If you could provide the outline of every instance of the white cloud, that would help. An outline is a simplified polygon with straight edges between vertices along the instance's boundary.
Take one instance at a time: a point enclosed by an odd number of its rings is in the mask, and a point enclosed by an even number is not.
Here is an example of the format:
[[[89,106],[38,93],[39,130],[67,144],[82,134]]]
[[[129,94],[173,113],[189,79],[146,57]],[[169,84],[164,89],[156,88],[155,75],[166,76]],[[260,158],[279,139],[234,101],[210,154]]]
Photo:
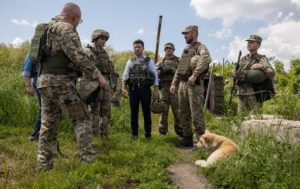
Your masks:
[[[278,60],[284,62],[286,68],[289,68],[289,60],[296,58],[300,58],[300,38],[298,37],[300,32],[300,21],[295,21],[291,20],[274,24],[261,28],[256,32],[263,37],[262,47],[258,51],[262,54],[264,54],[269,57],[274,56]],[[245,40],[238,37],[235,37],[233,41],[230,44],[228,50],[228,56],[227,58],[231,61],[237,61],[238,51],[240,48],[245,56],[246,52],[247,53]]]
[[[24,40],[19,37],[16,37],[12,42],[12,44],[14,48],[18,48],[19,47],[23,44]]]
[[[243,0],[191,0],[189,5],[196,10],[196,14],[200,17],[210,20],[214,19],[218,19],[222,20],[222,29],[211,34],[217,38],[222,39],[231,36],[232,33],[230,28],[236,21],[257,20],[263,20],[270,23],[279,19],[283,19],[288,20],[295,15],[290,10],[295,9],[292,4],[293,3],[298,4],[300,9],[300,0]]]
[[[200,17],[208,19],[213,19],[218,18],[223,20],[223,26],[229,26],[233,24],[236,20],[241,19],[266,19],[266,15],[273,13],[278,14],[278,12],[291,4],[289,1],[277,0],[218,0],[191,0],[189,5],[196,10],[196,14]]]
[[[84,47],[92,42],[91,41],[91,40],[86,37],[80,37],[83,48]]]
[[[34,27],[38,24],[38,22],[34,20],[35,21],[30,22],[24,19],[19,20],[14,18],[10,20],[12,21],[11,22],[17,25],[25,26]]]
[[[240,37],[236,36],[235,36],[233,41],[229,44],[228,51],[227,59],[230,61],[235,62],[236,62],[238,58],[239,50],[243,51],[242,52],[242,56],[246,54],[247,54],[246,42],[245,39],[241,39]]]
[[[300,58],[300,40],[299,36],[300,30],[300,21],[289,20],[291,21],[282,22],[267,26],[258,30],[258,33],[262,35],[262,36],[266,36],[262,46],[261,52],[269,55],[270,56],[275,56],[275,58],[284,62],[287,67],[289,61],[294,58]]]
[[[292,3],[297,5],[299,9],[300,7],[300,0],[291,0]]]
[[[230,28],[224,27],[219,31],[215,32],[211,34],[208,35],[213,36],[219,39],[223,39],[229,37],[231,35],[232,31]]]
[[[145,30],[142,28],[140,28],[140,29],[134,32],[134,34],[140,35],[144,35]]]

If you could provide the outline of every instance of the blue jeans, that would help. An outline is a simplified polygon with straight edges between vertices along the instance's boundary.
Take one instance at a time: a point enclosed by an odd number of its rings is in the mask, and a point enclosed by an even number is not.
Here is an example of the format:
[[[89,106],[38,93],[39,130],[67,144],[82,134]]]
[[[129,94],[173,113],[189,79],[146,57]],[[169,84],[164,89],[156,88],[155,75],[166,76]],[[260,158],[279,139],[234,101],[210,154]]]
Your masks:
[[[38,111],[35,122],[33,131],[31,135],[32,138],[37,138],[39,137],[39,133],[41,126],[41,96],[37,88],[37,78],[34,78],[32,83],[36,94],[38,99]]]

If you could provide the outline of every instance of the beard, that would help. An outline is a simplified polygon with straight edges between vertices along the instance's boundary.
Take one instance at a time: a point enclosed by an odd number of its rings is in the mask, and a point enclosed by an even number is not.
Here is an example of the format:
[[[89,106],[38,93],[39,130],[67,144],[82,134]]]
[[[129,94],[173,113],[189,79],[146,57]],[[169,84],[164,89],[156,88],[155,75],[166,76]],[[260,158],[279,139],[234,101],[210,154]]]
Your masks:
[[[185,38],[185,40],[187,44],[191,44],[193,40],[190,38]]]

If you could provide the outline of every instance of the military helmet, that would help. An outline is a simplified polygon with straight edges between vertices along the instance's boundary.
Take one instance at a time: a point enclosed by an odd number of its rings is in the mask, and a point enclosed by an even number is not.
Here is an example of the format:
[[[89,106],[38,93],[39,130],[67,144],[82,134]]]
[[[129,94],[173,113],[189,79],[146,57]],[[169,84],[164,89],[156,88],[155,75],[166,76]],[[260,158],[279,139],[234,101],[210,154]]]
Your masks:
[[[254,83],[259,83],[263,82],[266,78],[265,73],[260,70],[250,70],[246,72],[245,76],[245,80],[247,83],[251,83],[256,84]]]
[[[163,101],[159,99],[156,99],[152,100],[152,101],[150,105],[151,112],[155,114],[159,114],[167,111],[168,109],[168,105]]]
[[[91,39],[92,37],[92,42],[94,42],[98,37],[103,36],[107,38],[107,40],[108,40],[110,36],[109,37],[109,32],[106,31],[101,29],[96,29],[92,34]]]
[[[79,93],[81,97],[84,101],[88,101],[87,100],[92,94],[94,92],[98,89],[99,83],[97,80],[90,80],[86,78],[82,78],[79,82],[80,84]]]
[[[174,51],[175,49],[174,44],[170,42],[169,42],[164,45],[164,49],[169,48],[173,49]]]

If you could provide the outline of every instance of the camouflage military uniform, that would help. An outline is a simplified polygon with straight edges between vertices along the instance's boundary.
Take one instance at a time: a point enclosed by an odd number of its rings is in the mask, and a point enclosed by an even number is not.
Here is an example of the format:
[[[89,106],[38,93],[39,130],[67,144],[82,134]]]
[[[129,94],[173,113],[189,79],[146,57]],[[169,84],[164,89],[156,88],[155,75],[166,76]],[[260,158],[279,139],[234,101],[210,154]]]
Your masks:
[[[94,134],[98,134],[100,132],[101,137],[102,136],[108,136],[108,129],[111,117],[111,100],[110,93],[112,89],[111,89],[115,84],[113,83],[113,79],[112,75],[114,72],[113,64],[112,63],[109,59],[109,57],[105,50],[101,51],[96,50],[94,47],[88,45],[85,49],[84,49],[89,58],[95,65],[105,78],[106,79],[108,84],[103,88],[101,89],[100,90],[97,96],[96,104],[93,105],[92,108],[91,112],[93,121],[93,130]]]
[[[263,103],[257,101],[253,87],[251,83],[239,83],[238,86],[238,112],[248,112],[256,114],[260,112],[260,110],[262,107]],[[251,55],[249,54],[241,58],[240,65],[240,69],[244,72],[248,71],[254,64],[262,64],[263,66],[262,70],[265,74],[270,75],[274,75],[274,70],[270,64],[268,59],[266,56],[258,54]]]
[[[57,130],[58,123],[61,117],[62,109],[66,109],[67,114],[72,120],[74,127],[77,141],[79,145],[79,151],[81,162],[90,162],[94,159],[95,155],[92,144],[92,134],[91,123],[87,115],[87,110],[85,105],[82,101],[75,87],[75,81],[78,76],[71,67],[77,67],[92,79],[97,80],[102,74],[92,65],[91,65],[82,48],[78,34],[71,24],[63,22],[56,22],[49,26],[47,41],[47,46],[51,53],[41,64],[42,66],[38,80],[38,85],[42,98],[42,124],[40,134],[37,159],[37,169],[51,168],[53,165],[53,146],[56,144]]]
[[[247,72],[250,70],[253,65],[257,64],[261,64],[262,66],[260,70],[265,75],[267,79],[272,80],[275,74],[274,70],[269,62],[268,58],[264,55],[261,55],[257,53],[253,54],[248,54],[245,56],[241,58],[240,65],[238,72],[242,78],[238,79],[242,81],[238,83],[238,112],[244,112],[248,113],[248,112],[256,114],[260,112],[263,103],[258,101],[256,97],[256,94],[260,93],[262,91],[254,91],[253,86],[253,84],[248,81],[246,82],[242,82],[244,76],[245,77]],[[254,35],[250,35],[250,37],[245,41],[252,41],[256,42],[261,43],[262,39],[260,36]]]
[[[172,86],[179,86],[178,90],[179,102],[179,111],[180,119],[183,130],[183,136],[189,138],[193,136],[193,133],[198,137],[204,133],[205,129],[205,124],[203,112],[204,94],[204,84],[203,79],[204,75],[208,69],[211,61],[211,58],[207,47],[199,42],[197,42],[187,46],[182,54],[181,59],[174,77],[172,82]],[[194,85],[190,85],[187,83],[188,79],[192,75],[198,77]],[[199,55],[196,61],[192,64],[191,58],[195,56],[195,55]],[[188,64],[186,68],[181,68],[184,64]],[[182,72],[188,72],[181,75],[180,70],[185,70]],[[192,129],[191,122],[192,121],[194,128],[194,133]]]
[[[179,62],[179,58],[175,56],[174,55],[171,59],[167,59],[166,57],[163,59],[156,65],[159,78],[160,84],[159,83],[160,89],[161,98],[167,105],[169,110],[169,106],[171,106],[174,118],[174,129],[177,134],[181,135],[182,133],[182,128],[180,123],[179,114],[178,96],[176,93],[175,95],[171,94],[169,90],[175,73]],[[162,134],[166,134],[168,131],[168,117],[169,111],[161,113],[159,128],[159,132]]]

